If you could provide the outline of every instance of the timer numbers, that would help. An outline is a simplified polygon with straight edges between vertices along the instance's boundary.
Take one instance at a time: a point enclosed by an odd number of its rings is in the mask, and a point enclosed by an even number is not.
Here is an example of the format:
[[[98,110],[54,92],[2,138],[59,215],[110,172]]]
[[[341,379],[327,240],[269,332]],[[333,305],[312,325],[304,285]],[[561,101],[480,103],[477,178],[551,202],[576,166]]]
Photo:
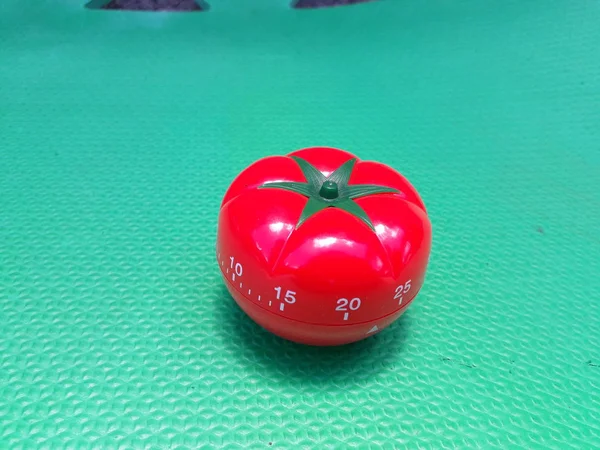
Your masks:
[[[352,311],[356,311],[360,308],[361,304],[361,299],[357,297],[350,299],[345,298],[341,298],[337,300],[337,305],[335,310],[344,312],[343,320],[346,321],[349,319],[350,313]]]
[[[289,290],[287,290],[283,298],[284,301],[290,304],[292,304],[296,302],[296,292]],[[274,288],[277,294],[276,295],[277,300],[280,300],[282,295],[282,290],[281,286],[279,286]]]
[[[234,282],[236,276],[241,277],[243,273],[243,268],[241,264],[241,263],[235,261],[235,259],[232,255],[230,258],[230,268],[233,270],[232,279]]]
[[[402,305],[403,300],[403,296],[409,292],[411,288],[411,280],[409,280],[405,282],[405,283],[398,286],[395,291],[394,299],[398,299],[398,306]]]
[[[284,292],[281,286],[273,288],[276,292],[276,299],[280,301],[279,307],[280,311],[284,311],[285,307],[285,303],[292,304],[296,302],[296,292],[294,291],[288,290]]]

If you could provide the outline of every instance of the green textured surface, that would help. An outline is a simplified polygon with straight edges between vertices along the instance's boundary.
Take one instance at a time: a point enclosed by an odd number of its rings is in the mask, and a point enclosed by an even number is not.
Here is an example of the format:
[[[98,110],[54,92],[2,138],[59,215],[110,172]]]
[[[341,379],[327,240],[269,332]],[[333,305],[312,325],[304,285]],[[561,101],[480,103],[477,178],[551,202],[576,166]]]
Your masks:
[[[0,4],[0,448],[404,448],[600,448],[600,3],[591,1],[392,1],[315,11],[293,11],[284,0],[214,0],[208,13],[180,14],[124,13],[85,10],[81,0],[33,1],[4,0]],[[277,339],[252,324],[226,295],[214,258],[215,224],[221,198],[233,177],[256,158],[314,145],[333,145],[397,167],[418,187],[428,207],[434,227],[433,253],[425,287],[407,314],[394,326],[367,341],[339,349],[307,349]]]

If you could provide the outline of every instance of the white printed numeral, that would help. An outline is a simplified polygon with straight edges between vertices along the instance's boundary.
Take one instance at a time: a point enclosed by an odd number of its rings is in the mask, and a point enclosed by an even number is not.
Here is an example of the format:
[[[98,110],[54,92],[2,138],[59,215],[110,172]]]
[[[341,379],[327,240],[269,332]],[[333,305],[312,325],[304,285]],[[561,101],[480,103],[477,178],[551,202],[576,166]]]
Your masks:
[[[337,304],[336,311],[348,311],[348,309],[352,311],[355,311],[359,309],[361,305],[361,301],[360,298],[353,298],[349,300],[345,298],[341,298],[337,300]]]
[[[288,289],[285,293],[283,300],[287,303],[292,304],[296,302],[296,292],[289,290]],[[281,299],[282,289],[280,286],[279,287],[275,287],[274,289],[277,293],[276,297],[279,301]]]
[[[361,301],[360,298],[353,298],[349,300],[345,298],[341,298],[337,300],[337,304],[336,311],[344,311],[343,320],[348,321],[350,313],[346,311],[355,311],[359,309],[361,305]]]
[[[399,301],[398,305],[401,305],[403,300],[402,296],[410,291],[411,287],[411,280],[409,280],[405,282],[405,283],[398,286],[395,291],[394,299],[398,299]]]
[[[231,257],[230,258],[231,263],[230,268],[233,269],[234,269],[235,274],[238,276],[242,276],[243,272],[243,268],[241,264],[239,262],[235,262],[235,260],[233,256]]]

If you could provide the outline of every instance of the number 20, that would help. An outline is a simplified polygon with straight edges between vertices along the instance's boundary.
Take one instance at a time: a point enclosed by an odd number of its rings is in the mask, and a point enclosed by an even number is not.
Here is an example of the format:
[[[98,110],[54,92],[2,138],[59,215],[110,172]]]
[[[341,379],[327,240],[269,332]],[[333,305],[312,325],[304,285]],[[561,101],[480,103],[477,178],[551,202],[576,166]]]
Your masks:
[[[361,305],[361,301],[360,298],[353,298],[353,299],[349,301],[349,300],[345,298],[341,298],[337,300],[337,304],[336,311],[347,311],[349,306],[350,311],[355,311],[359,309]]]

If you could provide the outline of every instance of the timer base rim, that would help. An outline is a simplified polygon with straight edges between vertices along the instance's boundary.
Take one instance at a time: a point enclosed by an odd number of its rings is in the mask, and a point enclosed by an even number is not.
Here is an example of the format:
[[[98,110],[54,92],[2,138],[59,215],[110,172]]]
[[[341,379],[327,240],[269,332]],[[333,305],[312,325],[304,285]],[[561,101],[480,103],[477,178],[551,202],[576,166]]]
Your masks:
[[[281,338],[300,344],[314,346],[340,346],[360,341],[376,335],[396,321],[406,310],[411,302],[395,312],[386,316],[366,322],[346,325],[332,325],[314,324],[293,320],[277,314],[252,302],[237,290],[222,273],[222,277],[229,292],[238,306],[255,322],[264,329]],[[374,326],[378,328],[373,331]]]

